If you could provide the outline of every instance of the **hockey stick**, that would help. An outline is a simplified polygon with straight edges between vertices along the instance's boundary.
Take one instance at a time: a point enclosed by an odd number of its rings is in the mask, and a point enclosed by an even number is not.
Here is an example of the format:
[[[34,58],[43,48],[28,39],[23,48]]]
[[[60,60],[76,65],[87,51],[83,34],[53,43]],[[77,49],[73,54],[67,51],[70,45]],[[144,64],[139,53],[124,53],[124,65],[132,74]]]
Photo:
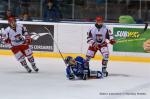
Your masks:
[[[148,23],[145,23],[144,29],[138,33],[142,34],[146,31],[148,27]]]
[[[55,44],[59,53],[61,56],[61,57],[63,60],[66,66],[67,66],[67,64],[64,57],[63,56],[60,50],[56,41],[55,41],[53,36],[48,28],[44,26],[44,27],[48,32]],[[71,74],[75,74],[74,73],[72,69],[70,65],[70,70]]]
[[[66,61],[65,63],[65,59],[62,54],[60,50],[56,41],[55,41],[53,36],[48,28],[44,26],[44,27],[48,32],[55,44],[59,53],[61,56],[61,57],[66,65],[67,67]]]

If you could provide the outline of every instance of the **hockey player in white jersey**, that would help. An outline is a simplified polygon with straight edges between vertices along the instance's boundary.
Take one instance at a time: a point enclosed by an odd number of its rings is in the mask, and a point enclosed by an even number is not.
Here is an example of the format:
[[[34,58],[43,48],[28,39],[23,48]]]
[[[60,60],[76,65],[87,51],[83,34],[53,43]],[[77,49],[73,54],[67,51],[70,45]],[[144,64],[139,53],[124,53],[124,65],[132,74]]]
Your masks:
[[[116,43],[117,42],[113,39],[113,35],[112,35],[110,30],[103,24],[103,17],[99,16],[97,16],[96,19],[96,23],[93,27],[92,26],[89,30],[87,34],[87,42],[89,45],[89,46],[86,56],[86,61],[89,62],[91,58],[93,58],[98,50],[99,52],[100,50],[100,54],[101,53],[103,58],[102,61],[102,73],[105,78],[106,76],[107,78],[108,74],[107,70],[106,70],[109,57],[109,54],[108,45],[106,41],[106,39],[108,39],[110,44],[112,44],[112,45]]]
[[[8,45],[11,50],[15,56],[16,58],[27,71],[28,72],[30,73],[32,71],[30,67],[27,64],[25,57],[26,57],[31,64],[31,65],[34,70],[34,71],[38,72],[39,69],[36,66],[33,55],[32,56],[32,51],[29,46],[29,45],[32,41],[32,40],[29,35],[26,29],[26,27],[25,27],[21,24],[17,23],[15,17],[10,17],[9,16],[8,21],[9,26],[4,30],[3,37],[4,44]]]

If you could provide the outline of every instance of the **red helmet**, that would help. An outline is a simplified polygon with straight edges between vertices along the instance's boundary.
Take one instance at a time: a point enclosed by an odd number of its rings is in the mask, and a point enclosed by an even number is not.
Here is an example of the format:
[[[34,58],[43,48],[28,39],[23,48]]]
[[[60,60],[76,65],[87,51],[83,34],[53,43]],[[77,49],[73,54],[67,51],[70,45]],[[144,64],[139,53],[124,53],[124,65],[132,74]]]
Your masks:
[[[103,21],[103,17],[101,16],[97,16],[96,19],[96,21]]]
[[[15,17],[11,16],[9,17],[8,18],[8,22],[11,23],[12,21],[16,21]]]

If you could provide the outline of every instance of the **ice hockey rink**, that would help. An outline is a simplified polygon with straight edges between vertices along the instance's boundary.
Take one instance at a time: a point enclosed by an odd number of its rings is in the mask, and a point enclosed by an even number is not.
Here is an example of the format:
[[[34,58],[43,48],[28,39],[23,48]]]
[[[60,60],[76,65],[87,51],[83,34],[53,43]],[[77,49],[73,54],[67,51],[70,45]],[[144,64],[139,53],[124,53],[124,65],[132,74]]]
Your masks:
[[[71,81],[66,78],[65,73],[65,66],[61,58],[37,58],[35,59],[40,70],[39,73],[32,72],[31,74],[27,73],[24,69],[16,60],[13,56],[0,56],[0,99],[149,99],[150,95],[150,63],[146,63],[138,62],[140,63],[132,62],[131,62],[110,61],[108,65],[109,76],[107,78],[99,79],[92,79],[84,81],[83,80],[79,80]],[[99,70],[100,68],[100,61],[97,61],[93,60],[90,62],[91,66],[90,68],[93,70]]]

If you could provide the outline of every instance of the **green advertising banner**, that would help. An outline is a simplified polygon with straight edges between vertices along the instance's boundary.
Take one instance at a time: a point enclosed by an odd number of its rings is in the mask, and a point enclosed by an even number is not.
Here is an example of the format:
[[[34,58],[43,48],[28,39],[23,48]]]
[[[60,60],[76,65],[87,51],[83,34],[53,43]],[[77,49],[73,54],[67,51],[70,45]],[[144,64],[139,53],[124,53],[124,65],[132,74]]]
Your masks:
[[[117,41],[117,42],[113,47],[113,51],[124,52],[144,52],[143,46],[143,42],[147,40],[148,39],[150,39],[150,29],[146,29],[148,30],[143,33],[140,33],[140,31],[144,30],[141,28],[128,28],[114,27],[113,29],[113,33],[114,37]]]

